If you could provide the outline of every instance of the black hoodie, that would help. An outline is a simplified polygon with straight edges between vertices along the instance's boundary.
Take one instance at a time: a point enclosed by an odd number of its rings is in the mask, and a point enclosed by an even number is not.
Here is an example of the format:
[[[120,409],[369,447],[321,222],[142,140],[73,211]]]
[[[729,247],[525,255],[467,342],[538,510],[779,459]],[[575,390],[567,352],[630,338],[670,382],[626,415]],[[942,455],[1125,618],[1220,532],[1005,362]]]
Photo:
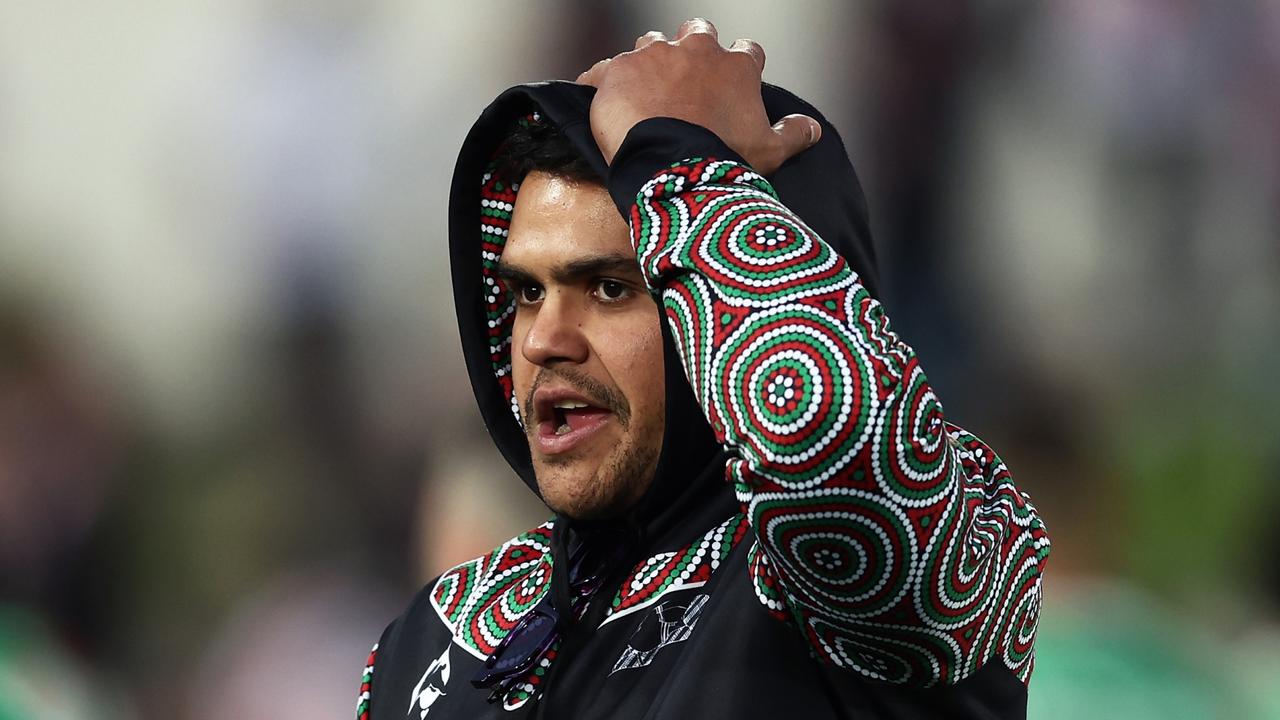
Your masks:
[[[862,191],[838,134],[814,108],[781,88],[762,86],[770,121],[801,112],[823,123],[822,139],[764,180],[707,130],[674,119],[649,119],[633,129],[607,168],[587,124],[592,89],[553,81],[511,88],[485,109],[465,141],[456,166],[450,202],[450,259],[462,345],[480,410],[500,452],[536,494],[527,440],[511,408],[509,300],[493,274],[519,187],[492,173],[491,159],[514,123],[530,118],[557,126],[601,177],[629,224],[646,280],[664,309],[667,418],[662,453],[651,489],[625,518],[590,525],[559,517],[430,582],[382,636],[366,668],[358,711],[361,719],[520,717],[569,718],[942,717],[1023,718],[1047,538],[1032,505],[1012,487],[1000,459],[976,438],[946,423],[911,350],[891,333],[875,296],[876,270]],[[556,616],[551,645],[499,691],[474,687],[489,657],[502,658],[539,613]],[[576,603],[566,558],[586,555],[600,587]],[[739,234],[693,229],[692,216],[739,222]],[[776,405],[760,411],[751,392]]]

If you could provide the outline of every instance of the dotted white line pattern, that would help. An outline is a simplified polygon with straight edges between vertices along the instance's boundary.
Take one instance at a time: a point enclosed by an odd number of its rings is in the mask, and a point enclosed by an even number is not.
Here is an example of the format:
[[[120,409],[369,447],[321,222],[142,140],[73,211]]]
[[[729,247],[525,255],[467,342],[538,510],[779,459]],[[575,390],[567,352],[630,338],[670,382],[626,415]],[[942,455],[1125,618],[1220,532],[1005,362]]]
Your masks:
[[[632,239],[650,287],[660,291],[686,372],[718,439],[739,454],[726,468],[755,537],[748,562],[759,601],[769,610],[796,625],[821,659],[875,679],[924,685],[959,682],[996,657],[1026,683],[1031,673],[1043,567],[1049,548],[1048,533],[1028,498],[1016,489],[1002,461],[977,438],[944,421],[941,407],[911,349],[891,331],[882,309],[842,258],[778,200],[769,182],[743,165],[725,161],[691,159],[657,174],[638,194],[630,219]]]
[[[1031,501],[1015,487],[1001,459],[976,437],[949,423],[912,350],[891,329],[882,308],[839,255],[778,200],[769,182],[743,165],[727,161],[692,159],[661,172],[642,188],[629,218],[633,244],[650,287],[660,290],[675,343],[696,396],[720,442],[739,452],[726,468],[750,528],[749,568],[757,597],[768,610],[797,627],[821,659],[871,678],[924,685],[959,682],[995,658],[1026,682],[1031,672],[1048,535]],[[482,180],[481,228],[483,290],[493,371],[520,422],[510,380],[510,333],[514,302],[494,272],[506,239],[518,186],[489,173]],[[677,559],[664,555],[641,565],[622,592],[631,608],[652,596],[632,588]],[[476,650],[497,640],[480,628],[472,628]],[[491,595],[477,605],[500,606],[508,623],[514,611]],[[521,583],[526,597],[539,593],[533,583]]]

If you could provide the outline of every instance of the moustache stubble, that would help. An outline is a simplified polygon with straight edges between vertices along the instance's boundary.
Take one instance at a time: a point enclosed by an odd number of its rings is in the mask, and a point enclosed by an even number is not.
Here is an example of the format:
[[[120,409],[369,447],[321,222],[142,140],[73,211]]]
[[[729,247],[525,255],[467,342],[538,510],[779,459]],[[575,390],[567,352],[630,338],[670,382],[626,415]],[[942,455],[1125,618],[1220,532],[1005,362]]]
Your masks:
[[[536,426],[533,404],[533,397],[542,384],[556,378],[561,378],[577,391],[585,395],[590,404],[599,406],[613,413],[624,429],[629,427],[631,413],[628,401],[617,389],[607,385],[576,369],[568,367],[558,368],[544,368],[539,370],[523,404],[524,417],[526,430],[531,432]]]

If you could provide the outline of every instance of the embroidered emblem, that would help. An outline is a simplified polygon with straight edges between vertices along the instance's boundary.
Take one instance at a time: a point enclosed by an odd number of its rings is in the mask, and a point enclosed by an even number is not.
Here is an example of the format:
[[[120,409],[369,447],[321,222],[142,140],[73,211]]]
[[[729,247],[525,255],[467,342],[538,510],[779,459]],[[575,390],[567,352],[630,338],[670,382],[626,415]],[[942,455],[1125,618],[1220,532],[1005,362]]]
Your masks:
[[[419,720],[426,718],[432,705],[441,697],[447,694],[445,688],[449,681],[451,670],[449,654],[452,643],[449,643],[442,654],[430,665],[414,689],[411,697],[407,714],[413,714],[415,710],[419,711]]]
[[[628,642],[628,646],[621,654],[609,675],[623,670],[648,666],[660,650],[667,646],[687,640],[691,635],[709,597],[706,593],[695,596],[686,604],[668,601],[657,606],[651,615],[645,617]]]

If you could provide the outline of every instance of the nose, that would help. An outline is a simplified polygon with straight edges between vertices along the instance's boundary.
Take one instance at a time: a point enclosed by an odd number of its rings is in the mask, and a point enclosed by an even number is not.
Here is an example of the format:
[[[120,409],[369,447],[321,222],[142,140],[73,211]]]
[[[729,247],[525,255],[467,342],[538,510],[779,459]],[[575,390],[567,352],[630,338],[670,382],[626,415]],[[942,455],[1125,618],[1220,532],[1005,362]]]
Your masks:
[[[583,330],[580,312],[564,290],[549,290],[541,303],[521,344],[521,351],[526,360],[538,366],[548,366],[561,362],[580,364],[587,360],[589,346]]]

